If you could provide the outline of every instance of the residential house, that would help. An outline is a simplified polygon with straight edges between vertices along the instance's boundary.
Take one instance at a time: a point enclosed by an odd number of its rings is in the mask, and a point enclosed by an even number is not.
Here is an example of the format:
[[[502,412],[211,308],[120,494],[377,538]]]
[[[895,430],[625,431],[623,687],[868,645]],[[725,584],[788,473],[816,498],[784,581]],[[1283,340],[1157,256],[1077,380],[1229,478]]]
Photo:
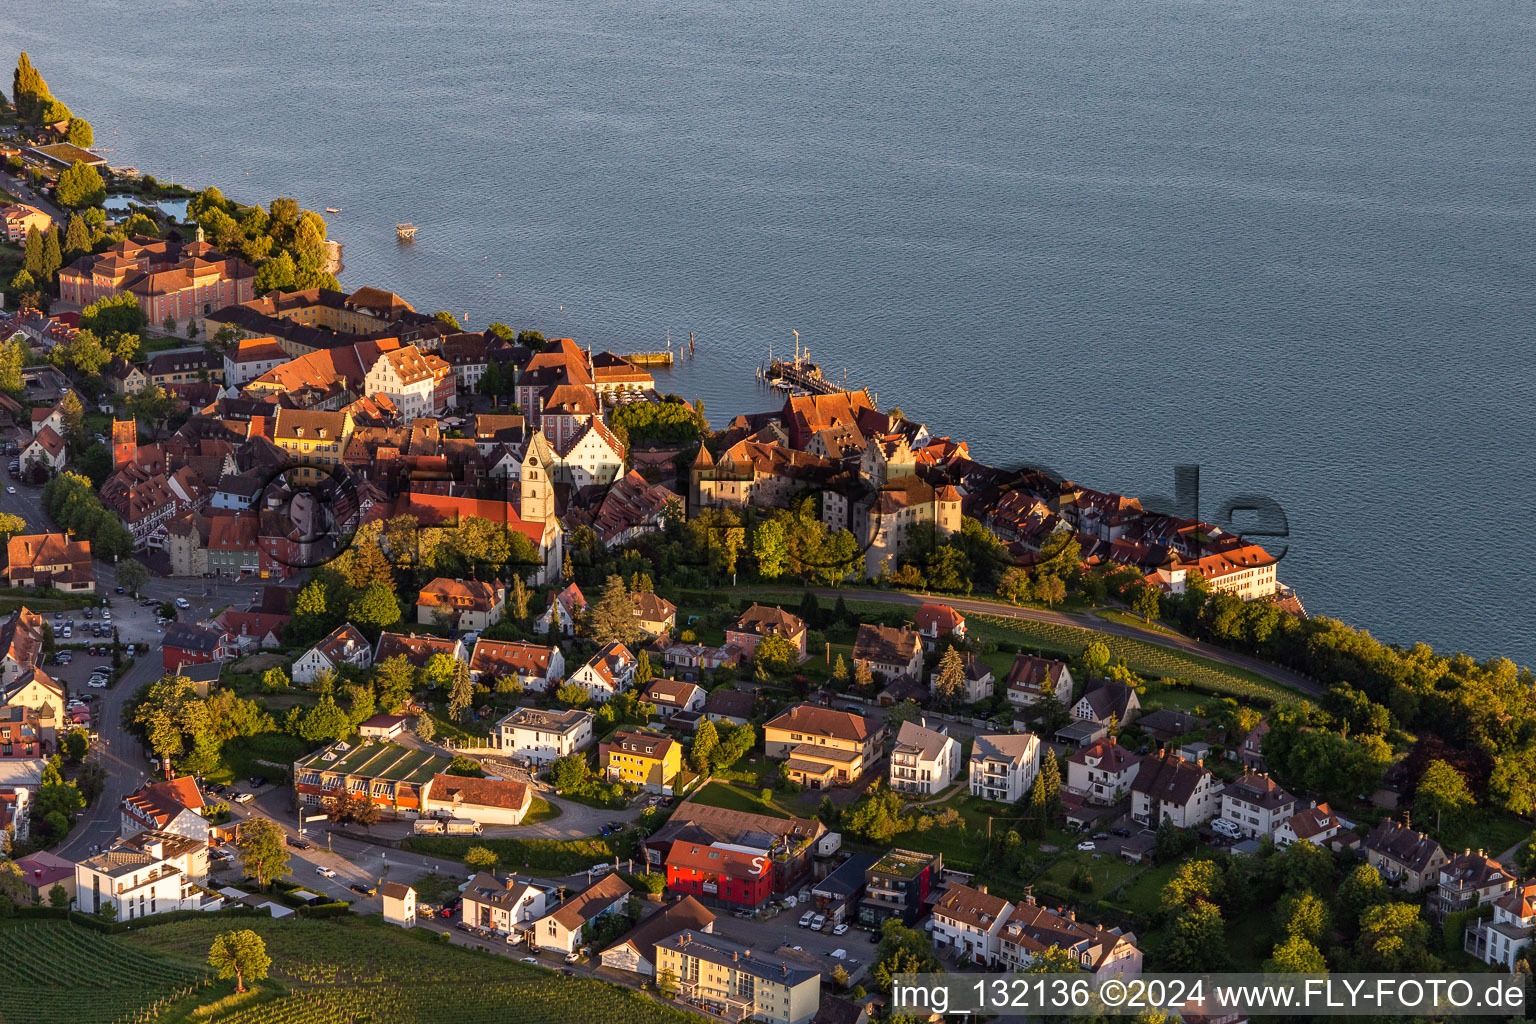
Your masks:
[[[878,752],[881,734],[862,716],[806,704],[791,707],[768,722],[764,728],[766,757],[785,760],[784,776],[810,788],[849,783],[859,778]]]
[[[0,759],[38,759],[49,753],[49,744],[40,725],[40,715],[35,709],[18,705],[0,707]]]
[[[621,643],[609,642],[571,674],[569,681],[583,687],[594,702],[603,703],[632,687],[638,662],[635,656]]]
[[[623,912],[627,907],[631,894],[630,886],[616,873],[609,873],[585,890],[567,900],[552,912],[535,921],[529,931],[529,948],[533,950],[550,950],[565,953],[576,951],[586,940],[587,928],[604,915]]]
[[[881,625],[861,624],[858,629],[852,653],[854,663],[865,667],[877,678],[892,680],[905,677],[920,678],[924,650],[919,634],[905,627],[898,629]]]
[[[524,692],[535,693],[547,692],[557,687],[564,674],[565,665],[563,653],[559,647],[520,642],[494,641],[479,638],[476,642],[469,664],[471,680],[494,688],[500,680],[515,679]]]
[[[1273,839],[1280,826],[1294,815],[1297,801],[1266,774],[1246,772],[1222,790],[1220,816],[1234,825],[1244,838],[1267,837]]]
[[[1141,716],[1138,721],[1139,728],[1154,740],[1165,743],[1182,742],[1191,735],[1203,729],[1209,724],[1207,720],[1188,711],[1170,708],[1163,708]]]
[[[244,338],[225,352],[223,359],[223,373],[224,383],[231,388],[238,388],[266,374],[289,361],[290,357],[275,338],[271,337]]]
[[[1513,972],[1520,956],[1536,937],[1536,881],[1525,881],[1507,891],[1494,902],[1492,920],[1478,920],[1470,923],[1465,932],[1464,951],[1488,963]]]
[[[1071,709],[1071,715],[1074,720],[1091,722],[1110,728],[1116,726],[1123,727],[1131,722],[1141,707],[1139,697],[1133,688],[1118,680],[1104,680],[1089,689]]]
[[[371,716],[357,726],[359,737],[364,740],[394,740],[405,734],[409,719],[405,715],[382,713]]]
[[[51,474],[56,474],[65,468],[67,461],[67,449],[63,438],[50,426],[44,426],[21,450],[18,457],[24,471],[35,464]]]
[[[787,1024],[808,1024],[820,1007],[820,972],[808,965],[774,954],[752,956],[753,950],[711,934],[688,930],[656,943],[656,973],[667,973],[678,979],[678,998],[730,1021],[756,1020]]]
[[[388,742],[364,742],[355,744],[340,741],[307,754],[295,762],[291,773],[295,804],[302,809],[320,808],[334,793],[343,792],[367,797],[386,819],[416,818],[423,814],[428,789],[433,778],[447,769],[449,760],[425,750],[404,747]]]
[[[647,977],[655,977],[657,956],[655,947],[658,942],[671,938],[686,930],[712,934],[715,915],[690,895],[682,898],[644,920],[617,942],[601,952],[599,958],[602,966]]]
[[[373,649],[364,636],[349,622],[338,627],[324,639],[300,656],[292,666],[292,681],[305,686],[313,684],[326,672],[338,673],[344,665],[366,670],[373,664]]]
[[[275,649],[282,646],[281,633],[291,620],[291,616],[284,614],[272,614],[257,612],[244,612],[226,609],[212,620],[212,625],[234,639],[235,646],[242,655],[257,649]]]
[[[173,622],[168,626],[162,642],[162,667],[167,674],[174,674],[183,664],[199,664],[230,661],[236,657],[238,649],[236,639],[220,629],[189,625],[181,622]]]
[[[1015,658],[1005,682],[1008,702],[1019,707],[1029,707],[1051,696],[1064,705],[1069,703],[1074,685],[1070,670],[1064,662],[1020,653]]]
[[[933,603],[924,603],[916,612],[914,618],[916,627],[925,647],[929,650],[936,649],[938,641],[945,636],[952,636],[959,640],[964,640],[966,633],[966,622],[964,616],[948,605]]]
[[[31,410],[31,432],[34,437],[44,429],[52,429],[56,435],[62,436],[65,432],[65,415],[62,400],[49,407],[36,407]]]
[[[551,471],[554,480],[577,489],[590,486],[607,487],[624,474],[625,447],[600,418],[593,417],[590,421],[579,427],[556,450],[557,459]]]
[[[582,750],[591,744],[593,736],[592,727],[594,717],[591,712],[575,709],[554,711],[523,707],[516,709],[498,721],[492,735],[492,741],[500,751],[515,759],[541,766],[549,764],[559,758]]]
[[[743,656],[742,648],[730,643],[719,648],[701,644],[672,643],[666,645],[662,653],[663,662],[671,674],[690,680],[702,679],[705,673],[711,673],[723,667],[734,667],[739,665]]]
[[[931,938],[936,952],[941,958],[952,957],[959,963],[989,966],[996,962],[1000,953],[1000,934],[1012,911],[1012,904],[1004,898],[990,894],[984,884],[974,888],[952,881],[933,905]]]
[[[1329,840],[1341,832],[1347,825],[1325,803],[1314,803],[1311,807],[1297,811],[1284,821],[1276,828],[1273,838],[1276,846],[1283,847],[1299,841],[1309,842],[1320,847],[1325,847]]]
[[[771,635],[783,637],[795,647],[799,661],[806,661],[808,631],[805,623],[798,617],[775,606],[765,606],[754,603],[741,614],[726,630],[726,646],[734,645],[742,651],[744,657],[751,658],[762,639]]]
[[[867,869],[865,876],[865,892],[858,905],[859,925],[878,932],[884,921],[894,917],[910,928],[917,921],[933,893],[937,891],[943,868],[942,854],[922,853],[893,848]]]
[[[873,854],[852,854],[825,877],[815,883],[810,894],[815,912],[823,915],[831,927],[844,923],[852,924],[856,920],[858,904],[865,891],[867,871],[880,860]]]
[[[170,391],[177,386],[207,381],[223,383],[224,361],[221,356],[200,345],[156,352],[149,357],[145,364],[145,375],[148,384]]]
[[[408,928],[414,927],[417,921],[416,891],[411,887],[397,881],[387,881],[380,888],[383,910],[383,917],[386,922]]]
[[[717,904],[743,909],[757,910],[771,898],[774,885],[769,859],[750,853],[717,846],[678,841],[673,843],[665,861],[667,884],[669,890]]]
[[[35,230],[41,235],[47,232],[52,225],[52,219],[50,215],[33,206],[19,203],[14,203],[0,206],[0,231],[6,241],[20,245],[26,242],[29,232]]]
[[[1407,823],[1386,819],[1369,832],[1362,843],[1367,862],[1390,884],[1399,886],[1409,893],[1416,893],[1437,883],[1439,869],[1450,861],[1440,845],[1425,834],[1413,830]]]
[[[392,657],[403,656],[416,668],[424,668],[434,654],[443,654],[457,661],[466,661],[468,656],[461,640],[441,638],[429,635],[405,634],[382,632],[375,647],[373,661],[376,666]]]
[[[966,704],[973,704],[992,696],[995,689],[995,679],[991,668],[974,654],[967,652],[961,656],[964,665],[963,688],[958,700]],[[935,685],[939,675],[938,667],[929,676],[929,693],[937,693]]]
[[[19,881],[28,888],[30,897],[35,904],[43,905],[48,903],[53,886],[60,885],[72,901],[75,896],[75,863],[47,851],[38,851],[16,859],[13,864],[22,872]]]
[[[342,457],[354,428],[350,412],[307,409],[295,409],[279,406],[272,424],[272,443],[284,451],[298,468],[295,473],[301,483],[309,483],[323,478],[343,464]]]
[[[575,624],[584,613],[587,603],[582,593],[575,583],[570,583],[561,591],[550,590],[547,610],[535,620],[535,631],[545,633],[556,632],[568,636],[574,636]]]
[[[599,744],[599,767],[606,780],[634,785],[651,792],[670,793],[673,782],[682,767],[681,744],[669,738],[654,733],[621,731],[616,733],[611,742]]]
[[[969,763],[969,788],[972,795],[988,800],[1011,804],[1021,800],[1032,786],[1039,769],[1040,747],[1038,737],[1030,733],[979,735],[974,738]]]
[[[465,631],[478,631],[486,629],[500,622],[505,608],[505,586],[498,581],[494,583],[439,577],[422,587],[416,597],[417,623],[425,625],[438,624]]]
[[[7,541],[8,562],[5,574],[11,587],[50,587],[71,593],[96,593],[90,541],[72,541],[65,533],[16,534]]]
[[[652,638],[668,635],[674,630],[676,619],[676,606],[652,592],[647,591],[632,595],[636,621],[645,635]]]
[[[1092,975],[1095,982],[1100,984],[1112,978],[1133,979],[1140,976],[1144,958],[1135,943],[1135,936],[1118,928],[1112,929],[1077,921],[1074,908],[1053,910],[1038,905],[1032,895],[1011,909],[1008,920],[998,937],[998,967],[1011,971],[1026,971],[1046,949],[1054,947],[1066,951],[1082,970]]]
[[[484,825],[520,825],[531,808],[532,794],[528,785],[520,781],[498,778],[480,778],[443,774],[436,774],[426,792],[424,807],[425,814],[472,820]]]
[[[691,683],[662,678],[656,678],[648,685],[644,693],[644,700],[655,706],[659,715],[664,718],[669,718],[682,711],[703,712],[706,702],[706,692],[698,685]]]
[[[414,346],[406,346],[382,352],[366,374],[364,380],[364,394],[369,397],[383,395],[389,398],[403,418],[434,417],[444,414],[455,395],[455,384],[452,369],[444,360],[434,354],[424,353]]]
[[[41,615],[23,607],[9,615],[0,626],[0,686],[8,687],[21,676],[34,670],[42,651],[44,636],[44,621]],[[62,709],[62,687],[60,703]]]
[[[1179,828],[1193,828],[1214,818],[1220,809],[1221,786],[1217,777],[1199,762],[1187,761],[1164,750],[1159,756],[1148,758],[1141,766],[1131,784],[1132,818],[1146,827],[1156,827],[1166,820]]]
[[[781,818],[701,804],[689,799],[678,806],[666,824],[644,842],[646,861],[651,870],[661,872],[672,842],[683,841],[750,851],[767,859],[773,868],[775,894],[787,894],[801,887],[811,874],[813,857],[831,852],[836,844],[829,846],[827,828],[816,818]]]
[[[1239,746],[1238,756],[1245,770],[1254,771],[1266,771],[1265,761],[1262,752],[1263,739],[1270,732],[1270,727],[1266,719],[1262,719],[1245,735]]]
[[[206,805],[195,778],[187,775],[148,783],[121,800],[119,834],[126,837],[151,830],[207,842],[209,835],[209,825],[202,813]]]
[[[1484,851],[1465,848],[1462,854],[1451,857],[1438,871],[1438,886],[1428,902],[1428,919],[1435,923],[1442,923],[1450,914],[1473,909],[1492,903],[1515,887],[1516,876]]]
[[[462,921],[469,926],[493,929],[499,934],[518,936],[526,934],[547,912],[548,893],[542,888],[510,877],[503,881],[490,874],[482,872],[473,875],[463,890]]]
[[[749,724],[755,702],[755,694],[722,687],[709,693],[704,708],[704,717],[714,722],[740,725]]]
[[[961,754],[960,743],[948,735],[947,727],[930,728],[924,718],[921,722],[906,721],[901,723],[890,758],[889,785],[892,790],[909,794],[936,795],[951,785],[960,768]]]
[[[39,669],[31,668],[0,685],[0,707],[21,707],[33,710],[37,715],[37,726],[42,732],[45,741],[52,741],[56,733],[64,728],[67,721],[65,689],[63,685]]]
[[[254,268],[238,257],[224,255],[202,241],[186,243],[136,237],[115,244],[103,252],[84,255],[58,272],[61,301],[80,307],[123,293],[133,294],[150,324],[161,324],[168,318],[180,321],[253,298]]]
[[[188,909],[202,909],[202,882],[207,876],[207,841],[151,830],[118,840],[108,849],[76,864],[75,881],[77,908],[85,913],[100,914],[103,907],[110,905],[117,920],[126,921],[162,913]]]

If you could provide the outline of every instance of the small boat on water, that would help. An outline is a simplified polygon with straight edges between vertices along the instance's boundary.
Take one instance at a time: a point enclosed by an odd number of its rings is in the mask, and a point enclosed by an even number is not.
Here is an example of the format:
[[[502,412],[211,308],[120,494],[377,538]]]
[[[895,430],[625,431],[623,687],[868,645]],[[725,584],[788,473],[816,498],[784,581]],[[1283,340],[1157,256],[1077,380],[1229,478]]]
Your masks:
[[[325,212],[331,214],[337,214],[341,212],[340,208],[329,207],[325,208]]]

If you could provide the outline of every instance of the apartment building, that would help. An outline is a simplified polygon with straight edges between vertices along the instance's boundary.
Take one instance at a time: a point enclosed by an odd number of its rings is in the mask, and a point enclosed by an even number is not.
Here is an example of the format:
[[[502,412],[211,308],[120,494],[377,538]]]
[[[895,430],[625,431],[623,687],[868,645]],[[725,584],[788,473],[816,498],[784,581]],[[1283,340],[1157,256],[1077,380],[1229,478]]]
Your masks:
[[[549,764],[557,759],[582,750],[592,743],[594,714],[579,709],[547,710],[524,707],[515,710],[501,719],[492,734],[493,741],[504,754],[540,766]]]
[[[889,785],[891,789],[908,794],[933,795],[945,790],[953,781],[960,768],[961,750],[958,741],[948,735],[947,727],[930,728],[925,719],[918,722],[908,721],[901,723],[890,758]]]
[[[676,979],[678,998],[729,1021],[757,1020],[779,1024],[806,1024],[814,1018],[821,1004],[820,972],[800,962],[790,963],[787,958],[751,949],[712,934],[687,930],[656,943],[656,970],[658,977],[666,973]]]
[[[974,738],[969,763],[968,783],[972,795],[988,800],[1011,804],[1023,798],[1033,784],[1039,768],[1040,746],[1038,737],[1030,733],[979,735]]]

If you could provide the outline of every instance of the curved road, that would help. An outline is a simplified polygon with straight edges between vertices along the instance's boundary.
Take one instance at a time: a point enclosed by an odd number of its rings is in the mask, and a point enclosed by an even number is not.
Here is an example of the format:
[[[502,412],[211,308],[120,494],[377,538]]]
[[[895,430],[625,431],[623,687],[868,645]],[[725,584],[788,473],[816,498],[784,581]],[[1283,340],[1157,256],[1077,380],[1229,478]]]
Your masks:
[[[963,612],[992,615],[1034,621],[1116,635],[1164,647],[1259,674],[1283,686],[1311,696],[1322,696],[1325,688],[1315,680],[1286,668],[1214,646],[1182,635],[1143,629],[1089,615],[1019,607],[972,598],[960,598],[941,595],[926,596],[896,591],[882,591],[815,589],[819,600],[858,600],[910,606],[919,606],[926,603],[942,603]]]

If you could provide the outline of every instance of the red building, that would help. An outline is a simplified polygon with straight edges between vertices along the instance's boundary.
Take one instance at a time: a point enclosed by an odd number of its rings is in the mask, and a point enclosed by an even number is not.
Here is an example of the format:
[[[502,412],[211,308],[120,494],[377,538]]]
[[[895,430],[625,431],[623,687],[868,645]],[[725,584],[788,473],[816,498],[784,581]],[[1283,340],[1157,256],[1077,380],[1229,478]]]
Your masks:
[[[750,853],[680,841],[673,843],[665,863],[668,889],[679,894],[686,894],[755,909],[771,897],[773,885],[772,865],[766,857]]]
[[[168,627],[162,646],[163,669],[168,673],[174,673],[183,665],[193,665],[232,660],[238,652],[234,637],[219,630],[187,625],[182,623],[173,623]]]
[[[61,300],[82,306],[126,292],[134,295],[151,324],[160,324],[168,316],[179,321],[204,316],[223,307],[253,300],[255,269],[240,258],[227,256],[200,240],[188,244],[138,237],[122,241],[102,253],[83,256],[58,272]]]

